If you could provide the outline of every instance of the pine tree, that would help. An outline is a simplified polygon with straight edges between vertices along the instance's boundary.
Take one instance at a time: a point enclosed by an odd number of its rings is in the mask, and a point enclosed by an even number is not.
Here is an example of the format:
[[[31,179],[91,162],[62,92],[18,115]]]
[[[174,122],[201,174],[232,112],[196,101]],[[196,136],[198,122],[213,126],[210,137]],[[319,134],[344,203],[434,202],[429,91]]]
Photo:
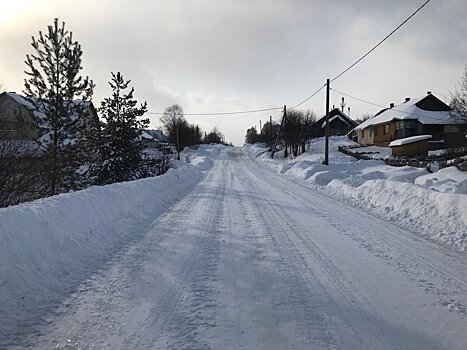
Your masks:
[[[92,96],[94,85],[88,77],[83,78],[80,74],[82,50],[80,44],[73,40],[72,33],[66,30],[64,21],[60,27],[58,19],[54,19],[54,25],[48,27],[47,35],[40,32],[37,40],[32,36],[32,45],[35,54],[25,56],[27,66],[24,92],[35,106],[36,110],[34,114],[39,132],[38,142],[42,150],[47,169],[46,178],[50,195],[79,187],[77,180],[79,168],[82,164],[82,158],[86,156],[82,146],[86,139],[87,128],[85,127],[86,109]]]
[[[134,88],[131,88],[127,93],[123,92],[129,87],[130,80],[125,81],[121,73],[119,72],[115,74],[111,72],[112,78],[109,84],[113,91],[112,96],[104,99],[101,103],[100,111],[105,121],[103,126],[99,151],[100,161],[96,170],[97,184],[105,184],[136,179],[146,175],[143,166],[143,159],[142,155],[143,143],[141,139],[141,129],[149,127],[149,119],[139,119],[147,110],[147,103],[141,104],[140,107],[136,107],[137,101],[133,98]]]

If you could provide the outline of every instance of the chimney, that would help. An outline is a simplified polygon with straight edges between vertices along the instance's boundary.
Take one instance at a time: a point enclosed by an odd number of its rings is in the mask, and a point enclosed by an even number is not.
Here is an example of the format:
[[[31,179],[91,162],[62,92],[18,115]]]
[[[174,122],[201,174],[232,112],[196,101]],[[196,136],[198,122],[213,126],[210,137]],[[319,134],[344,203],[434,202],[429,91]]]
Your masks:
[[[394,103],[390,103],[390,108],[393,108],[394,107]]]
[[[427,91],[427,95],[431,95],[433,93],[431,91]]]
[[[350,119],[350,107],[348,107],[348,116]]]
[[[410,97],[406,97],[405,100],[405,102],[409,102],[410,101]]]

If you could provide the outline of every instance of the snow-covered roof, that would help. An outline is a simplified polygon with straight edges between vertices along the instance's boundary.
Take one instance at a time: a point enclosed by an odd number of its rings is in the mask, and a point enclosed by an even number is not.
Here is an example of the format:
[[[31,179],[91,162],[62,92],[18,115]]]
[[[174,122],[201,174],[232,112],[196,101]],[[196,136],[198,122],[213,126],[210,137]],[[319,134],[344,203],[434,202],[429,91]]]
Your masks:
[[[34,101],[35,99],[29,97],[25,97],[16,93],[17,92],[7,92],[6,95],[12,98],[18,103],[31,110],[36,110],[36,105],[35,107]],[[78,106],[83,104],[83,107],[87,107],[91,105],[92,101],[73,100],[72,103]]]
[[[432,138],[432,135],[417,135],[419,136],[415,136],[399,139],[397,139],[393,141],[389,144],[389,147],[399,146],[417,142],[430,139]]]
[[[144,130],[144,132],[150,135],[151,135],[151,137],[161,142],[166,142],[168,141],[166,136],[165,136],[161,130],[147,129],[148,130]]]
[[[344,124],[350,125],[352,124],[348,122],[350,121],[344,119],[341,115],[337,115],[333,116],[333,117],[329,119],[329,123],[332,123],[336,118],[337,120],[337,118],[341,120]],[[323,121],[321,128],[324,128],[326,125],[326,121]]]
[[[351,127],[356,124],[355,123],[349,116],[338,108],[333,108],[329,113],[329,121],[330,123],[336,119],[338,119],[337,118],[350,127]],[[323,115],[317,122],[317,123],[321,123],[321,128],[324,128],[325,126],[326,115]]]
[[[416,119],[422,124],[454,124],[452,117],[453,112],[445,110],[428,110],[420,108],[419,105],[422,101],[428,98],[431,99],[435,99],[447,108],[450,108],[431,94],[427,94],[426,96],[415,98],[379,112],[373,117],[367,120],[356,127],[355,130],[361,130],[374,125],[385,123],[387,123],[395,119],[402,120]]]
[[[150,140],[154,139],[154,137],[146,132],[144,131],[142,131],[141,136],[140,134],[141,138],[146,139],[150,139]]]

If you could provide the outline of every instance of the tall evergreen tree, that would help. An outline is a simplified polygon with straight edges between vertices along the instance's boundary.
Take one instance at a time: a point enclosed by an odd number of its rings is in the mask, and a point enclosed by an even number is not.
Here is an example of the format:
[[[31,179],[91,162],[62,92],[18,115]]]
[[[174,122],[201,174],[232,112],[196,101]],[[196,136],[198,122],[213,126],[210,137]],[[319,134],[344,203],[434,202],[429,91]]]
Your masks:
[[[89,128],[86,127],[86,109],[92,96],[94,84],[89,78],[80,75],[82,50],[80,44],[73,40],[72,33],[65,29],[65,23],[59,24],[59,20],[55,19],[53,25],[49,26],[46,35],[39,31],[39,39],[32,37],[32,45],[34,53],[26,56],[25,62],[27,66],[24,92],[35,106],[36,111],[34,115],[39,129],[39,136],[37,141],[41,147],[46,165],[46,178],[49,194],[53,195],[59,192],[77,188],[77,181],[78,171],[85,153],[81,147],[86,139],[86,134]]]
[[[143,143],[141,139],[141,129],[149,126],[149,119],[138,119],[148,110],[146,101],[137,108],[137,102],[133,97],[134,90],[133,86],[126,94],[125,91],[129,86],[130,80],[125,81],[121,73],[119,72],[115,74],[111,72],[112,78],[109,84],[112,89],[112,96],[104,99],[101,103],[100,111],[105,121],[103,125],[99,150],[99,155],[100,161],[96,172],[97,178],[97,183],[102,184],[131,180],[145,176],[142,166],[143,159],[142,155]]]

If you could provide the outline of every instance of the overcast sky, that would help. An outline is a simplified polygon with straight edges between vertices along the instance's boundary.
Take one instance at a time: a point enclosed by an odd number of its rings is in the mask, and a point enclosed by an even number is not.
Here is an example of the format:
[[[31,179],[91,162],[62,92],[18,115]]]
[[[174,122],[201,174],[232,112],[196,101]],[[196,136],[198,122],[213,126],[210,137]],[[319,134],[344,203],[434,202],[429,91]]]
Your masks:
[[[108,82],[111,72],[119,71],[133,83],[137,100],[147,100],[149,111],[158,112],[175,103],[182,105],[186,113],[222,112],[296,105],[325,83],[326,78],[333,78],[398,25],[426,0],[228,0],[133,0],[0,0],[0,79],[9,91],[22,92],[26,53],[32,53],[31,37],[46,29],[56,16],[63,21],[83,48],[83,73],[93,79],[96,85],[94,100],[95,105],[110,93]],[[384,105],[402,102],[405,97],[418,97],[430,90],[441,99],[447,98],[459,82],[467,62],[467,0],[432,0],[424,9],[365,60],[333,83],[332,87],[352,95]],[[258,113],[249,115],[187,117],[188,121],[208,131],[217,126],[225,135],[227,141],[239,145],[243,144],[246,129],[268,119],[271,113]],[[351,117],[356,118],[367,113],[375,113],[379,108],[347,98],[347,106],[351,106]],[[323,91],[302,106],[321,116],[325,111],[325,99]],[[331,104],[338,105],[342,96],[334,92],[331,96]],[[151,114],[151,127],[159,127],[159,116]]]

